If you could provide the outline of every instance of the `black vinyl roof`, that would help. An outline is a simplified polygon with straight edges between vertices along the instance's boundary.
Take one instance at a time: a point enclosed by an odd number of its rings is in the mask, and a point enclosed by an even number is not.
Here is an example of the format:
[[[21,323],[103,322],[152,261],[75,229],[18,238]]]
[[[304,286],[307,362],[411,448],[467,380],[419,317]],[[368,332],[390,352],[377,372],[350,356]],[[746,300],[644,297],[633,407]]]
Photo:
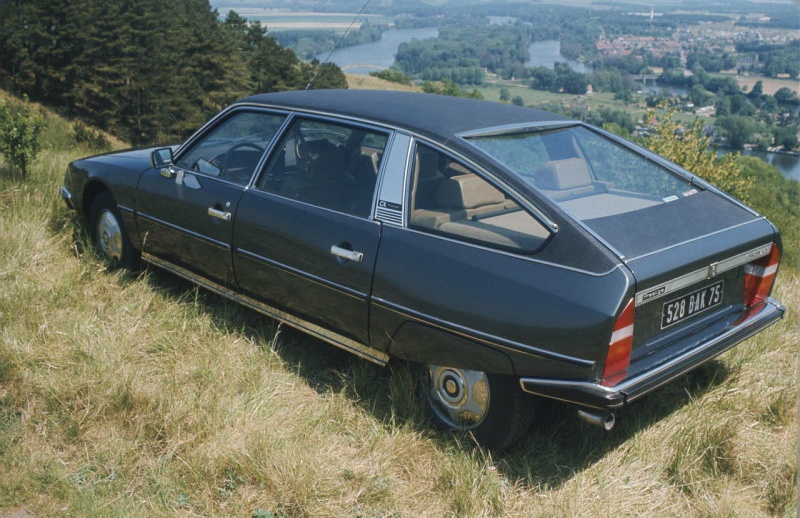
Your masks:
[[[459,133],[507,125],[572,120],[565,117],[548,112],[501,103],[438,95],[406,92],[370,90],[303,90],[254,95],[239,101],[306,111],[315,111],[364,119],[447,140]]]

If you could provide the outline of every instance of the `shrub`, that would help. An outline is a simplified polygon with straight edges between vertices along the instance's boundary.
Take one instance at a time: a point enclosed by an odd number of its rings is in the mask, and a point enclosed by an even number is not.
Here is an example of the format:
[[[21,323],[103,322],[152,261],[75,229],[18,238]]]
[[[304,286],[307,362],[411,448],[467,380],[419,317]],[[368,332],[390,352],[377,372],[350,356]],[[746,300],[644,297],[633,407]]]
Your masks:
[[[704,133],[700,119],[696,119],[690,127],[686,128],[679,122],[674,119],[675,109],[671,108],[661,117],[652,109],[647,111],[645,121],[651,128],[651,136],[642,142],[643,145],[667,159],[680,165],[684,168],[746,203],[750,202],[750,194],[754,183],[752,178],[744,174],[737,163],[734,155],[717,156],[713,149],[711,138]]]
[[[44,121],[40,113],[33,113],[26,99],[21,107],[11,107],[6,104],[0,105],[0,151],[4,156],[9,165],[26,177],[31,163],[42,149],[41,134],[44,127]]]
[[[76,122],[73,126],[74,136],[76,143],[86,145],[92,149],[106,151],[111,149],[111,144],[104,134],[97,129],[91,128],[80,122]]]

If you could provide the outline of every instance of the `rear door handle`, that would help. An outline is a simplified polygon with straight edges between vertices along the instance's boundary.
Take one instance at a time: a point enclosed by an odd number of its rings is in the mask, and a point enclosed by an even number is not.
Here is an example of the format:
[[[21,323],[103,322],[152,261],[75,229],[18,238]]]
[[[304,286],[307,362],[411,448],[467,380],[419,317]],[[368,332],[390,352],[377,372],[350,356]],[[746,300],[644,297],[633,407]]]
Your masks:
[[[363,258],[363,253],[351,250],[348,250],[335,245],[331,247],[330,252],[333,255],[345,259],[356,262],[362,262]]]
[[[232,213],[225,211],[216,209],[212,207],[208,207],[208,215],[225,221],[230,221],[232,218]]]

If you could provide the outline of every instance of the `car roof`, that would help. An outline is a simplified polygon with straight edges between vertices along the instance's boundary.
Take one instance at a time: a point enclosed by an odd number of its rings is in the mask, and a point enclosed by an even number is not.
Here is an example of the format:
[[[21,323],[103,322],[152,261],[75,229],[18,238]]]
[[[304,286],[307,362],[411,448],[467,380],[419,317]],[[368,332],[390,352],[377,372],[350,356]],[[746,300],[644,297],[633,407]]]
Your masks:
[[[240,103],[252,103],[298,110],[334,114],[372,121],[446,140],[465,132],[511,125],[534,124],[555,121],[570,121],[571,119],[549,112],[500,103],[439,95],[408,92],[373,90],[301,90],[254,95],[241,100]]]

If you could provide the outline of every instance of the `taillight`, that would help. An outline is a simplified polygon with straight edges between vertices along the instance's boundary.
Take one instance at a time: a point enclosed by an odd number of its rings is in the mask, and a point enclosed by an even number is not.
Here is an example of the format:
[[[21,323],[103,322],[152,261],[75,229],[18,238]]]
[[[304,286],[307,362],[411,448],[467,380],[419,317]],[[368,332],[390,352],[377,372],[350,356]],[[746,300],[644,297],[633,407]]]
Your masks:
[[[624,375],[624,371],[630,366],[630,362],[633,342],[634,321],[635,309],[634,299],[631,299],[626,306],[618,318],[614,326],[603,373],[604,385],[613,385]]]
[[[773,244],[769,255],[748,264],[744,268],[745,277],[744,282],[743,301],[746,306],[750,307],[764,302],[769,295],[774,282],[780,261],[780,252],[777,245]]]

